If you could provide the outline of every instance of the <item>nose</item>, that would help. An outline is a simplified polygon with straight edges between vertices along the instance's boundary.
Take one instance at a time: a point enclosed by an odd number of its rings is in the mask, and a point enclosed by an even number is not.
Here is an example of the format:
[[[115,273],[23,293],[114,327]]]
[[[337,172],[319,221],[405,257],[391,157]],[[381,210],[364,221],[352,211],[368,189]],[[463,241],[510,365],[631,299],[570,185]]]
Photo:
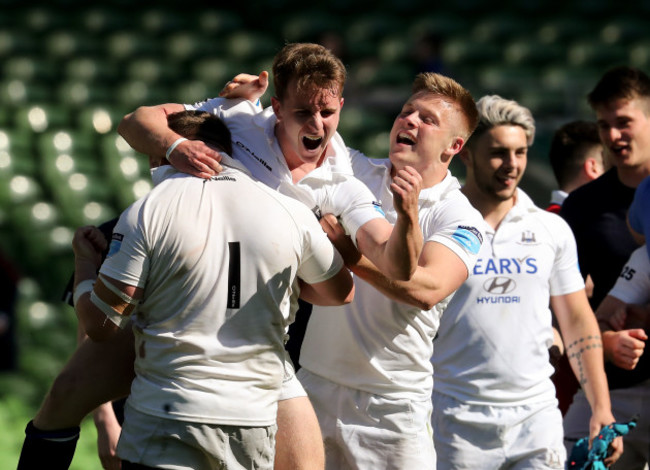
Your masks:
[[[403,116],[404,119],[410,126],[415,127],[418,125],[419,121],[419,117],[417,111],[413,111],[413,112]]]
[[[503,166],[509,169],[515,168],[517,164],[517,157],[515,152],[511,151],[506,154],[503,159]]]
[[[311,130],[314,130],[318,132],[322,130],[323,128],[323,122],[322,117],[318,114],[312,114],[309,120],[308,125]]]

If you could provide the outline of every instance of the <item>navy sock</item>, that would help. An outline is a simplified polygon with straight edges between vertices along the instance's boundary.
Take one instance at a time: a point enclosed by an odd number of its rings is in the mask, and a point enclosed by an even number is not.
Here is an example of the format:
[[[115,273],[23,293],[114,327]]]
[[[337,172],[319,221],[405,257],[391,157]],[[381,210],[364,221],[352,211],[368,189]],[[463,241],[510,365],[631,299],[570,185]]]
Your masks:
[[[73,458],[80,431],[80,427],[75,427],[49,431],[44,431],[39,429],[34,426],[31,420],[24,431],[26,435],[18,464],[17,470],[33,470],[45,468],[52,470],[67,470]]]

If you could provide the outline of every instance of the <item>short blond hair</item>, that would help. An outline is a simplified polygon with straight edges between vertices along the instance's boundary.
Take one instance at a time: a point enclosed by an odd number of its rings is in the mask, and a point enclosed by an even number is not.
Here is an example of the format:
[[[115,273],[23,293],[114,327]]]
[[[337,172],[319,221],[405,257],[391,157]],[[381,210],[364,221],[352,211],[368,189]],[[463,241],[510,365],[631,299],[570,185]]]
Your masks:
[[[427,93],[438,95],[444,99],[458,106],[465,121],[466,129],[466,135],[462,136],[467,139],[472,133],[478,124],[478,113],[476,104],[470,92],[457,82],[451,78],[440,74],[429,72],[417,74],[412,87],[412,94]]]

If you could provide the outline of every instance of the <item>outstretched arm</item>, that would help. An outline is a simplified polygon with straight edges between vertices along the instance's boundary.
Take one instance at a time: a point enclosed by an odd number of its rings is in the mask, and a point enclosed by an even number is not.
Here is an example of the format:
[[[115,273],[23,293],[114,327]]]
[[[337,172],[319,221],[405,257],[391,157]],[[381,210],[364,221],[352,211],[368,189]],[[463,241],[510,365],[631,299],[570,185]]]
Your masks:
[[[372,263],[367,257],[361,255],[334,216],[328,213],[321,220],[321,224],[331,240],[343,257],[346,264],[352,272],[392,299],[425,310],[429,310],[456,290],[467,279],[468,273],[467,268],[461,259],[447,247],[437,242],[427,242],[423,248],[413,276],[407,281],[398,281],[390,279],[385,272]]]
[[[160,161],[166,158],[166,154],[173,144],[183,137],[168,127],[167,115],[186,110],[182,104],[168,103],[160,105],[140,107],[123,118],[118,127],[118,132],[136,151],[151,156],[152,160]],[[180,171],[204,178],[209,178],[219,173],[221,170],[219,153],[199,140],[186,140],[176,145],[168,157],[169,162]]]
[[[600,333],[595,316],[589,305],[585,291],[584,289],[572,293],[551,297],[551,306],[557,318],[566,346],[566,353],[573,370],[589,401],[592,413],[590,421],[590,440],[596,436],[602,427],[615,422],[612,412],[607,380],[604,370],[603,349]],[[612,464],[619,458],[622,452],[622,441],[619,437],[612,444],[612,454],[606,462]]]
[[[374,219],[366,223],[357,231],[356,240],[360,251],[385,274],[391,279],[400,280],[408,280],[415,274],[423,243],[423,237],[419,224],[418,201],[422,183],[422,179],[419,173],[411,167],[407,167],[403,170],[399,170],[393,180],[391,187],[394,197],[394,206],[398,215],[396,223],[393,227],[384,219]]]

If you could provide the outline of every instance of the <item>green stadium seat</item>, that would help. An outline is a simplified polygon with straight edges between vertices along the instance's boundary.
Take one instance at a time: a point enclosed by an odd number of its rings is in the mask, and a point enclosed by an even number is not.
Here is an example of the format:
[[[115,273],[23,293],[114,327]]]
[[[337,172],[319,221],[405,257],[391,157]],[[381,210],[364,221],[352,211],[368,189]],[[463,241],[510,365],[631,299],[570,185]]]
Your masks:
[[[637,14],[637,16],[623,16],[617,17],[606,22],[604,26],[600,29],[600,40],[606,44],[629,44],[639,40],[648,39],[649,25],[647,19]]]
[[[144,33],[131,30],[121,30],[110,34],[105,39],[105,52],[108,59],[122,60],[141,56],[158,54],[164,56],[164,51],[162,50],[163,42]]]
[[[650,37],[649,39],[638,41],[629,45],[628,50],[628,56],[629,64],[647,71],[650,67]]]
[[[546,44],[559,44],[565,47],[568,42],[576,40],[578,38],[587,38],[597,36],[596,26],[590,21],[577,21],[575,16],[564,15],[560,15],[547,19],[543,19],[537,28],[535,33],[539,41]]]
[[[189,71],[188,78],[192,78],[205,84],[207,88],[211,91],[208,97],[217,96],[219,92],[227,82],[237,74],[242,72],[251,73],[258,73],[258,71],[250,70],[246,70],[243,63],[222,57],[209,56],[193,65]]]
[[[452,36],[466,34],[469,29],[469,21],[464,15],[460,15],[447,12],[436,13],[414,18],[409,28],[409,36],[414,37],[420,37],[433,34],[440,35],[443,39]]]
[[[81,81],[97,83],[113,83],[120,77],[121,71],[117,63],[109,60],[99,54],[97,55],[88,55],[76,56],[65,62],[63,69],[63,74],[66,79],[74,81]]]
[[[91,104],[104,103],[110,103],[114,101],[114,92],[113,87],[101,81],[97,82],[82,80],[69,80],[60,82],[56,88],[55,95],[57,98],[57,102],[72,109],[77,109]]]
[[[104,4],[106,5],[91,5],[79,13],[78,20],[80,25],[87,33],[106,35],[122,29],[128,29],[133,26],[134,21],[132,15],[125,15],[123,11],[113,5]]]
[[[67,30],[58,30],[50,33],[44,38],[45,42],[44,52],[58,61],[64,58],[76,57],[76,55],[99,54],[103,52],[103,40],[94,35],[85,33],[79,30],[75,31]]]
[[[558,62],[564,60],[566,51],[564,47],[558,43],[545,43],[537,41],[535,37],[524,36],[512,40],[507,43],[504,48],[503,58],[506,64],[512,65],[535,66],[542,66]]]
[[[579,40],[569,45],[567,49],[567,62],[569,66],[576,67],[588,66],[602,69],[603,73],[606,68],[618,65],[621,65],[627,61],[627,50],[625,46],[617,44],[606,44],[587,39],[583,40]]]
[[[151,83],[141,80],[129,80],[119,83],[114,91],[114,102],[120,107],[124,109],[133,110],[142,105],[154,105],[169,101],[170,93],[166,86]]]
[[[454,37],[448,38],[442,46],[442,57],[444,61],[452,67],[460,65],[472,64],[473,67],[489,64],[497,63],[502,60],[501,56],[502,50],[497,44],[491,42],[479,41],[473,39],[469,39],[464,35],[460,35]]]
[[[502,13],[498,13],[478,19],[475,25],[470,31],[469,35],[475,42],[492,43],[505,41],[513,37],[524,35],[531,30],[531,21],[522,21],[521,18],[508,14]]]
[[[265,33],[254,31],[239,30],[225,38],[227,54],[239,62],[246,63],[250,63],[274,56],[283,44],[277,39]]]
[[[24,130],[28,130],[35,133],[41,133],[54,127],[65,127],[71,124],[71,111],[69,107],[61,104],[43,103],[37,104],[35,103],[28,106],[18,108],[14,117],[14,125],[17,129]]]
[[[177,9],[168,8],[157,6],[145,7],[138,16],[136,27],[148,35],[161,38],[171,33],[189,28],[193,26],[187,19],[187,16],[179,13]]]
[[[199,31],[207,35],[212,36],[225,37],[233,32],[246,28],[241,14],[223,9],[206,6],[206,7],[199,9],[197,13],[192,14],[193,18],[192,24],[196,25]]]
[[[179,64],[190,64],[201,60],[205,57],[221,55],[225,57],[226,53],[226,47],[221,41],[214,37],[200,31],[192,30],[188,31],[178,31],[165,36],[164,40],[165,44],[165,50],[172,63]],[[178,75],[186,74],[185,67],[180,67],[183,69],[176,71]]]
[[[282,31],[282,35],[289,42],[318,42],[322,35],[331,32],[341,31],[341,18],[322,11],[311,11],[307,10],[294,14],[283,20]]]

